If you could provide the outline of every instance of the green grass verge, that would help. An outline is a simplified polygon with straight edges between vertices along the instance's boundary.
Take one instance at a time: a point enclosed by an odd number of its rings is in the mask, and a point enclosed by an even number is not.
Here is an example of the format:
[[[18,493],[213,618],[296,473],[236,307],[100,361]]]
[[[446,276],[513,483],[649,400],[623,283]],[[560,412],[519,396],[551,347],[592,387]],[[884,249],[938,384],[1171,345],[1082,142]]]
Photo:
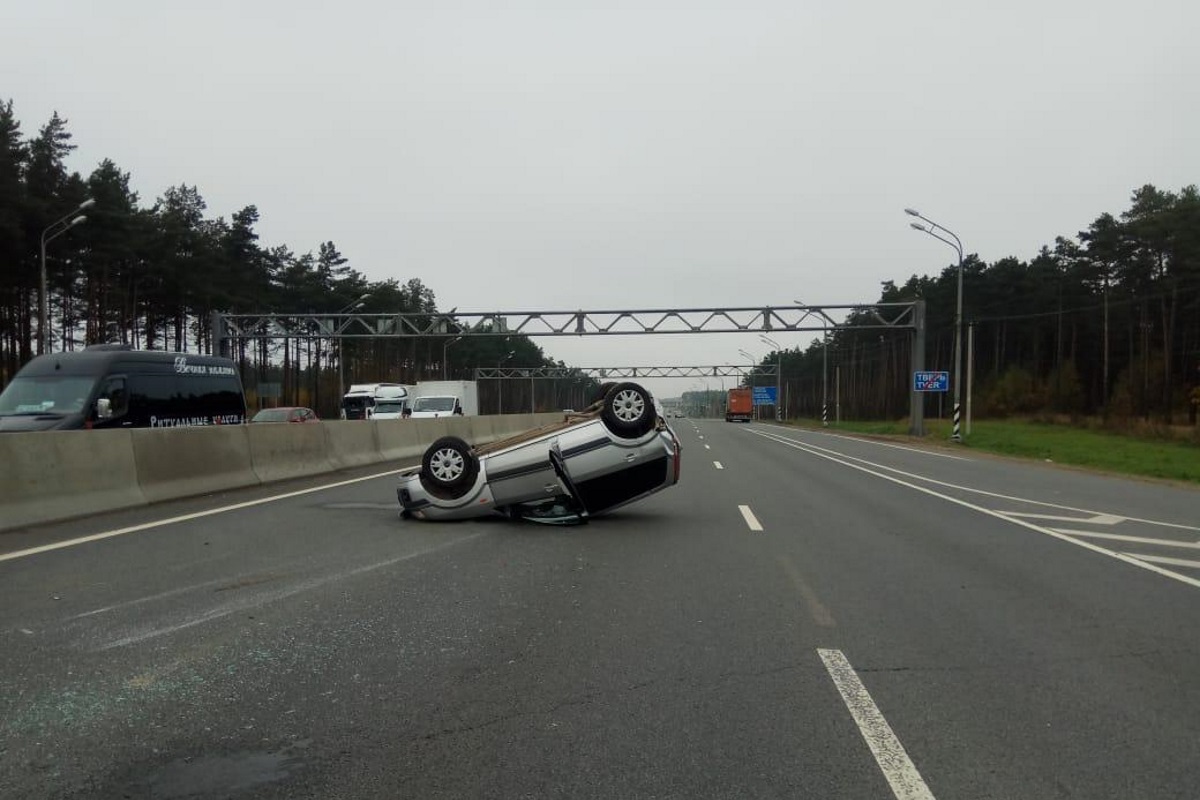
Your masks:
[[[964,440],[964,446],[970,449],[1096,469],[1123,474],[1177,480],[1200,484],[1200,447],[1184,442],[1175,442],[1104,431],[1088,430],[1064,425],[1027,421],[984,421],[973,422],[971,435]],[[830,426],[830,430],[889,436],[907,436],[907,422],[868,422],[854,421]],[[926,441],[949,441],[952,426],[943,420],[926,420]],[[796,423],[805,427],[820,427],[819,423],[802,422]]]

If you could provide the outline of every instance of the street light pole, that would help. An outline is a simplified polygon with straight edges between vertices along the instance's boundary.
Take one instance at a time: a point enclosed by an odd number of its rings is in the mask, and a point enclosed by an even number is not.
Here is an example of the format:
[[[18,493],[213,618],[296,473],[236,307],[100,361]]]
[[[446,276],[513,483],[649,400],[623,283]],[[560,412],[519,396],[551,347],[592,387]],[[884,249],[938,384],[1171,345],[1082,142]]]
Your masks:
[[[51,223],[42,231],[40,239],[40,278],[38,355],[47,353],[48,331],[48,289],[46,251],[46,244],[64,233],[73,227],[86,221],[87,217],[78,213],[96,204],[95,199],[89,198],[79,204],[75,209]]]
[[[338,335],[337,342],[338,376],[338,393],[344,395],[346,391],[344,379],[344,352],[342,340]],[[352,312],[362,307],[370,295],[368,291],[339,311],[338,314],[342,314]],[[339,398],[339,412],[344,415],[345,411],[341,406],[341,401]]]
[[[448,347],[465,337],[460,335],[447,341],[443,347],[443,380],[448,380]]]
[[[828,427],[828,416],[827,412],[828,404],[828,324],[831,320],[822,309],[816,312],[822,319],[823,331],[822,344],[822,399],[821,406],[822,412],[821,419],[823,427]],[[794,300],[793,302],[808,309],[807,304],[800,300]]]
[[[776,371],[776,375],[777,379],[775,404],[776,416],[776,421],[782,421],[783,417],[780,404],[782,391],[781,374],[781,358],[782,346],[777,342],[766,335],[760,334],[759,337],[763,342],[774,347],[777,356]]]
[[[498,375],[497,378],[498,382],[498,415],[502,415],[503,411],[502,398],[503,381],[504,379]],[[501,365],[510,359],[515,355],[515,351],[511,351],[497,362],[497,369],[499,369]]]
[[[953,427],[952,440],[958,442],[962,440],[960,427],[961,417],[961,371],[963,280],[963,249],[961,241],[955,233],[922,215],[916,209],[906,208],[904,213],[927,222],[929,227],[916,223],[910,223],[911,227],[932,236],[955,249],[958,257],[957,282],[957,296],[954,329],[953,395]],[[937,234],[939,230],[948,235],[949,239]]]
[[[759,410],[758,405],[754,403],[753,399],[754,379],[754,368],[758,362],[755,356],[743,349],[739,349],[739,353],[748,359],[750,366],[750,386],[752,394],[752,404],[755,419],[759,419]]]

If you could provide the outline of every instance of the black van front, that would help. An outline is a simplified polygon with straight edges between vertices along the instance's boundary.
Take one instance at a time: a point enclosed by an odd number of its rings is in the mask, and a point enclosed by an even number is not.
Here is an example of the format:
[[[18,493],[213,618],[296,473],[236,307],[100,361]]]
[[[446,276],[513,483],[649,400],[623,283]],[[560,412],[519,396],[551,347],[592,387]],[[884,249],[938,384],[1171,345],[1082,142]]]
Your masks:
[[[92,428],[177,427],[243,423],[246,419],[245,395],[235,364],[226,358],[154,351],[139,351],[101,346],[82,351],[38,356],[23,367],[0,395],[0,432]]]

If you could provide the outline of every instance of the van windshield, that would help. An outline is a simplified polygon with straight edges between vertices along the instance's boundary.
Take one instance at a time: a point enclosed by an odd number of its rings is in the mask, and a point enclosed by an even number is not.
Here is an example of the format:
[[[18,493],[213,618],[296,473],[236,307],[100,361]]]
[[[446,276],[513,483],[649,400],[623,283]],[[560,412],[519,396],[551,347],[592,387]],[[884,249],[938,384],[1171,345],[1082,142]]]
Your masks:
[[[403,413],[404,407],[404,400],[380,400],[376,402],[375,411],[375,415],[386,414],[399,414]]]
[[[75,414],[83,411],[96,381],[95,377],[51,376],[17,377],[0,394],[0,415],[7,416],[29,414]]]
[[[415,400],[413,406],[413,412],[452,412],[455,407],[455,397],[422,397]]]

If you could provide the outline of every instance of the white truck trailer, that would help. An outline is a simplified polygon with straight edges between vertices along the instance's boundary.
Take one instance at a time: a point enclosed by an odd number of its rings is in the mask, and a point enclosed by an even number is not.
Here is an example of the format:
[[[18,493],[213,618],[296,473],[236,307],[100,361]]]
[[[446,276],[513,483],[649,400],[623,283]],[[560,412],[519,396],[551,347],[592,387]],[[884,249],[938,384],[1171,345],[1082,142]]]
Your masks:
[[[430,418],[457,414],[468,416],[474,416],[479,414],[478,387],[475,381],[430,381],[417,383],[408,400],[408,412],[411,418]]]

